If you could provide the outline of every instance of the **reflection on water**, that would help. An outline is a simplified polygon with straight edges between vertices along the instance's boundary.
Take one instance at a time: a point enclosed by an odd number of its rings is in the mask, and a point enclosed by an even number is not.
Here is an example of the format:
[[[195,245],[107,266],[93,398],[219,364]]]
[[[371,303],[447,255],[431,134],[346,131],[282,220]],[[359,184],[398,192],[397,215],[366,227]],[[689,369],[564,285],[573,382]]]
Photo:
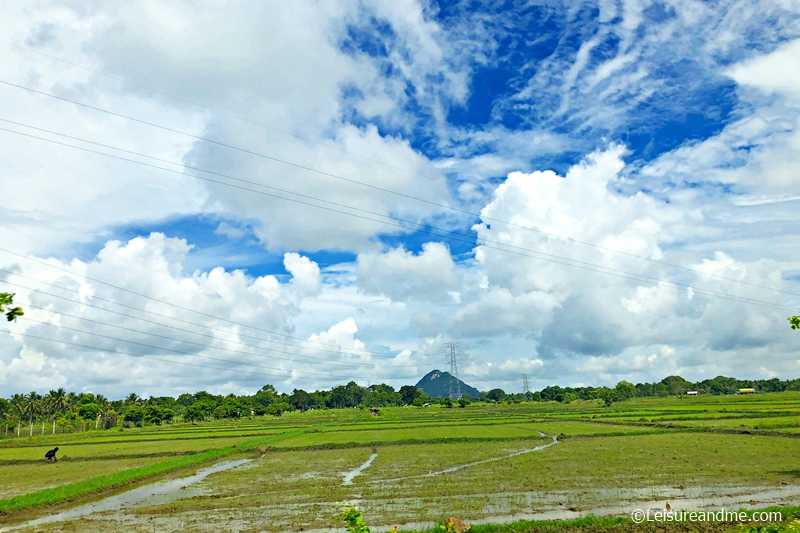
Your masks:
[[[437,476],[454,472],[466,468],[491,462],[502,460],[532,452],[541,450],[558,443],[557,437],[553,436],[551,442],[543,445],[521,450],[505,455],[467,463],[447,468],[442,470],[420,475],[369,481],[369,483],[386,484],[398,481],[420,478]],[[546,435],[540,432],[542,436]]]
[[[199,495],[203,491],[189,487],[202,480],[209,475],[227,470],[248,463],[250,459],[222,462],[201,470],[192,476],[164,481],[140,487],[91,503],[66,510],[56,514],[29,521],[14,527],[7,527],[0,531],[6,531],[73,519],[105,511],[118,511],[118,513],[131,508],[162,504],[181,499]]]
[[[368,460],[358,467],[348,472],[342,474],[344,477],[342,484],[344,485],[348,485],[352,484],[353,478],[361,474],[362,471],[370,466],[371,464],[378,455],[377,453],[373,453],[368,459]]]

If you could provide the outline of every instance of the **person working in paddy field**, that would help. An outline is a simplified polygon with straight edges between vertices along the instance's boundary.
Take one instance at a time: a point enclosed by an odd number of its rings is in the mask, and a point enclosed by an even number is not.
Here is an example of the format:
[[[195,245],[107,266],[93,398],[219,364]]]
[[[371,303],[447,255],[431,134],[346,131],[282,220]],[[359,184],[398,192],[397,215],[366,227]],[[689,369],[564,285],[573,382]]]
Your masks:
[[[56,453],[59,449],[60,448],[56,447],[55,448],[46,452],[45,457],[47,461],[52,461],[50,460],[57,462]]]

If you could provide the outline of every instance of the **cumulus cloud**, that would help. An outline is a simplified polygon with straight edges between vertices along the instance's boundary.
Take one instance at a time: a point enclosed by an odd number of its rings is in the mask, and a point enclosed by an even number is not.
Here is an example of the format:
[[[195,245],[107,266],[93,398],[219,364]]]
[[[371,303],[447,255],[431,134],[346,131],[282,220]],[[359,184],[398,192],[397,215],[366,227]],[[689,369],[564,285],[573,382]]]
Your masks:
[[[358,283],[360,287],[369,292],[387,295],[394,300],[403,301],[410,299],[418,299],[437,302],[458,301],[458,297],[453,293],[461,288],[461,276],[456,268],[447,246],[441,243],[431,242],[422,245],[422,252],[414,254],[401,247],[377,254],[363,253],[358,255]]]
[[[304,295],[314,295],[319,293],[321,285],[320,272],[318,264],[307,257],[302,256],[296,253],[286,253],[284,256],[284,266],[292,275],[292,279],[291,283],[301,291]]]
[[[7,282],[16,283],[17,300],[26,308],[26,316],[11,327],[11,336],[4,335],[3,376],[6,386],[15,382],[41,384],[49,380],[74,387],[88,381],[108,392],[119,386],[155,391],[167,389],[183,390],[203,381],[210,387],[233,380],[253,386],[260,382],[285,380],[291,376],[292,358],[305,352],[285,346],[286,336],[295,333],[291,320],[297,311],[274,276],[248,277],[241,271],[228,272],[219,267],[207,272],[184,273],[182,265],[192,247],[184,240],[155,233],[147,237],[137,237],[127,242],[111,241],[90,261],[67,264],[48,259],[48,265],[75,272],[80,277],[22,260],[14,268],[29,279],[7,275]],[[191,386],[181,384],[187,373],[193,377]],[[113,287],[88,279],[113,280]]]
[[[371,354],[367,351],[365,343],[357,339],[354,335],[359,331],[355,321],[352,317],[349,317],[332,326],[327,330],[310,336],[307,345],[318,344],[327,344],[338,347],[342,353],[347,355],[351,359],[362,362],[369,362],[371,358]]]
[[[798,44],[788,3],[735,1],[722,10],[686,1],[661,5],[599,3],[597,11],[568,3],[549,7],[547,20],[571,21],[551,44],[529,37],[541,17],[540,7],[453,6],[446,16],[419,2],[295,2],[240,9],[228,4],[158,6],[144,1],[79,8],[60,2],[10,6],[0,21],[0,31],[15,43],[137,83],[138,87],[15,48],[0,55],[0,78],[243,148],[245,153],[3,86],[2,117],[176,162],[173,174],[0,131],[2,246],[40,258],[41,264],[0,253],[0,266],[30,279],[3,273],[2,280],[53,294],[12,286],[27,316],[0,334],[0,387],[117,389],[124,385],[140,392],[255,390],[268,380],[283,388],[327,386],[351,376],[403,385],[441,363],[442,343],[462,339],[480,364],[467,364],[487,386],[516,383],[520,372],[531,372],[535,384],[660,379],[665,373],[794,375],[796,354],[783,316],[798,305],[799,93]],[[428,242],[417,252],[413,224],[385,225],[394,218],[476,233],[476,245],[452,252],[443,242]],[[245,249],[254,239],[267,260],[250,262],[263,276],[230,267],[236,254],[212,253],[198,220],[226,221],[204,231]],[[248,187],[284,198],[194,180],[182,163],[259,183]],[[341,253],[341,264],[319,264],[296,251]],[[482,104],[481,86],[504,73],[511,77]],[[4,122],[8,128],[64,142],[64,138]],[[53,268],[111,282],[150,299]],[[702,130],[697,136],[674,133],[690,123]],[[479,218],[449,211],[436,203],[480,213]],[[291,279],[269,275],[282,262]],[[195,271],[196,256],[214,257]]]
[[[767,93],[783,93],[796,101],[800,96],[800,46],[800,38],[787,43],[767,55],[759,56],[737,64],[730,68],[727,73],[740,85],[755,87]]]

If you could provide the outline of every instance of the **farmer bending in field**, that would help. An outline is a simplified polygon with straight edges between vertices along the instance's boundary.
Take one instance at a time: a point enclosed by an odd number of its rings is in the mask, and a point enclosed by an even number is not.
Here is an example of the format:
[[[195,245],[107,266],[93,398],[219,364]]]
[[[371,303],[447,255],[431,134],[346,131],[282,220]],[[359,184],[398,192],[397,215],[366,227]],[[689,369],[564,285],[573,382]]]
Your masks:
[[[57,462],[56,453],[59,449],[60,448],[56,447],[55,448],[46,452],[45,457],[47,461],[52,461]]]

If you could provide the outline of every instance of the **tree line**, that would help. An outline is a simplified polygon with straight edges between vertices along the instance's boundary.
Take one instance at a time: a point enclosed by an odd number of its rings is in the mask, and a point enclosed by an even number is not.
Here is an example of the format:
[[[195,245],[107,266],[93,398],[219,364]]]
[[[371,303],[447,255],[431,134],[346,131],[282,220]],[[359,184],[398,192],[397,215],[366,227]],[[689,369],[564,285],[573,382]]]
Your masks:
[[[602,400],[608,405],[614,402],[627,400],[636,397],[654,397],[681,396],[690,391],[695,391],[699,394],[721,395],[736,394],[743,388],[751,388],[758,392],[779,392],[791,390],[800,391],[800,379],[782,380],[775,378],[764,380],[741,380],[736,378],[721,376],[692,383],[679,375],[669,376],[658,382],[633,384],[627,381],[621,381],[614,387],[568,387],[550,386],[529,395],[532,401],[555,401],[566,403],[576,400]]]
[[[211,419],[231,419],[266,415],[279,416],[286,412],[298,410],[348,408],[361,408],[412,405],[421,406],[431,402],[453,402],[447,399],[432,398],[423,391],[413,386],[404,386],[397,390],[389,385],[381,384],[362,387],[351,381],[347,384],[312,392],[296,389],[290,394],[278,392],[273,385],[266,385],[253,395],[215,395],[205,391],[182,394],[176,398],[169,396],[142,398],[133,392],[123,399],[111,400],[99,394],[67,392],[63,387],[43,395],[33,391],[27,394],[15,394],[9,399],[0,398],[0,435],[26,435],[76,431],[124,426],[159,425],[176,421],[193,422]]]
[[[291,394],[278,392],[274,386],[266,385],[253,395],[214,395],[205,391],[181,394],[176,398],[169,396],[142,398],[133,392],[123,399],[110,400],[100,394],[67,392],[63,387],[43,395],[33,391],[27,394],[15,394],[9,399],[0,398],[0,434],[7,436],[51,432],[67,432],[123,426],[157,425],[179,421],[194,422],[211,419],[233,419],[257,416],[281,416],[284,412],[345,408],[367,408],[393,406],[422,406],[438,402],[446,407],[465,406],[472,402],[500,403],[517,403],[527,401],[568,403],[578,400],[597,400],[607,405],[637,397],[652,397],[681,396],[692,390],[702,394],[735,394],[742,388],[752,388],[759,392],[776,392],[800,389],[800,379],[782,381],[776,378],[765,380],[743,380],[721,376],[693,383],[679,376],[669,376],[658,382],[633,384],[622,380],[614,387],[572,387],[548,386],[540,391],[509,394],[499,388],[481,392],[478,398],[464,397],[456,401],[446,398],[432,398],[421,389],[408,385],[396,390],[390,385],[380,384],[364,387],[352,382],[325,390],[310,392],[295,388]]]

